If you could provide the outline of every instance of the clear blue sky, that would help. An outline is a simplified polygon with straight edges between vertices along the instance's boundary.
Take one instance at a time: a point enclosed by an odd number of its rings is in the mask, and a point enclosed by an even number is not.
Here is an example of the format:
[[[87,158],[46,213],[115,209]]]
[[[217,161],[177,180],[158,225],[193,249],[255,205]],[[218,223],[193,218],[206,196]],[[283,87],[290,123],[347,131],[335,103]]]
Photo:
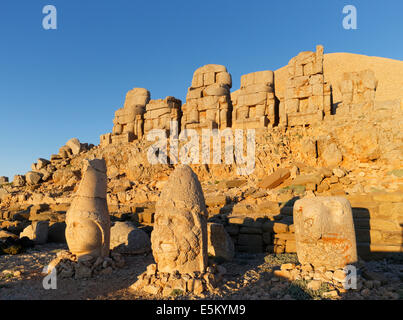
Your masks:
[[[48,158],[71,138],[76,136],[82,142],[99,144],[99,135],[111,131],[114,112],[123,105],[126,92],[133,87],[144,87],[150,90],[153,100],[171,95],[184,100],[194,70],[206,63],[225,64],[233,78],[233,90],[239,88],[240,75],[261,70],[274,70],[287,64],[290,59],[301,51],[314,50],[316,44],[323,44],[326,52],[349,52],[403,60],[403,0],[306,0],[246,1],[224,0],[163,0],[159,1],[113,0],[46,0],[0,0],[0,107],[1,111],[0,162],[0,175],[25,174],[38,157]],[[42,8],[48,4],[55,5],[58,12],[58,30],[43,30],[42,25]],[[356,5],[358,13],[358,30],[343,30],[343,7],[348,4]]]

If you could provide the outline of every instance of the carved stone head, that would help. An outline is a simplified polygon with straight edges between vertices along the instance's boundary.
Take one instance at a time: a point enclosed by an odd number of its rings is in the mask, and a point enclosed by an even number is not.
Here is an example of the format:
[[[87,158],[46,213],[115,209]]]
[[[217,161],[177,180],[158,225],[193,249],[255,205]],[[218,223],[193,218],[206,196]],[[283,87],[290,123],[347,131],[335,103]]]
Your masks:
[[[156,206],[154,229],[151,236],[153,254],[160,272],[172,272],[176,270],[181,273],[204,272],[207,265],[207,223],[205,202],[201,187],[196,175],[189,166],[181,165],[173,172],[164,188]]]

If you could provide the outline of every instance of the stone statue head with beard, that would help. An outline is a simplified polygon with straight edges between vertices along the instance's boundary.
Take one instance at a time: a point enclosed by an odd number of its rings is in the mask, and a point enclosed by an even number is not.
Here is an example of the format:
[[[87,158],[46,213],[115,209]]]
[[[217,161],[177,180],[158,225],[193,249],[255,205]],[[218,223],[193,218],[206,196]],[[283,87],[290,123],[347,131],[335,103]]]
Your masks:
[[[207,213],[205,201],[200,183],[196,175],[188,165],[179,165],[169,178],[156,205],[155,221],[153,231],[151,235],[152,249],[157,266],[158,272],[164,272],[171,273],[176,270],[181,273],[204,272],[207,266]]]

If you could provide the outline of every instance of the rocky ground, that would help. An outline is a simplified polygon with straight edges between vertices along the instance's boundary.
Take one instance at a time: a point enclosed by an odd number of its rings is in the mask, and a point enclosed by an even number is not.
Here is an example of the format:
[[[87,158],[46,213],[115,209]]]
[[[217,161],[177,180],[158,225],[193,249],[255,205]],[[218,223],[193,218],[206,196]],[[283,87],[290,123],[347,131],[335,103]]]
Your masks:
[[[351,300],[390,300],[403,299],[403,259],[394,259],[365,262],[360,260],[359,267],[358,285],[356,290],[344,290],[336,280],[336,272],[333,273],[333,279],[325,280],[325,274],[329,276],[329,271],[321,272],[317,270],[306,270],[306,266],[299,265],[295,254],[255,254],[237,253],[233,261],[220,264],[227,270],[223,283],[212,292],[196,296],[183,293],[175,290],[168,299],[210,299],[219,300],[223,299],[246,300],[254,299],[275,300],[336,299]],[[87,279],[57,279],[57,290],[44,290],[42,283],[45,275],[41,273],[45,266],[56,257],[57,252],[67,249],[66,245],[58,244],[38,245],[22,254],[0,256],[0,300],[31,299],[78,299],[82,300],[103,299],[113,300],[120,299],[163,299],[158,295],[154,296],[140,291],[135,291],[129,288],[136,280],[138,275],[145,271],[147,266],[154,262],[152,254],[125,256],[126,263],[124,268],[114,270],[113,273],[101,275]],[[291,272],[297,273],[297,279],[291,280],[285,277],[290,270],[298,270]]]

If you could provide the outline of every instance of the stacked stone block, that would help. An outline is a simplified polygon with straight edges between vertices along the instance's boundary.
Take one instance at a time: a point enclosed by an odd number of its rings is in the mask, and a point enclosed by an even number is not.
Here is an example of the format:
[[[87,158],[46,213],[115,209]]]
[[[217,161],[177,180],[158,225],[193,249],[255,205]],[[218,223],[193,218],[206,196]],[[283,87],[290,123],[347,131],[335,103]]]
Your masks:
[[[188,90],[186,102],[182,107],[183,116],[181,125],[182,129],[223,128],[230,127],[232,107],[230,96],[230,89],[232,86],[232,79],[225,66],[210,64],[197,69],[194,73],[191,86]]]
[[[144,134],[154,129],[161,129],[169,131],[171,121],[177,121],[179,126],[181,114],[181,100],[169,96],[164,99],[150,100],[146,107],[146,111],[144,115]]]
[[[260,71],[243,75],[241,78],[241,89],[231,94],[231,98],[233,106],[232,121],[232,128],[264,128],[269,124],[273,126],[275,119],[275,106],[274,83],[274,75],[273,71]]]
[[[144,118],[145,108],[150,99],[150,95],[149,91],[143,88],[134,88],[127,93],[124,107],[119,109],[115,113],[115,117],[112,124],[114,124],[112,134],[108,133],[100,137],[101,146],[104,146],[112,143],[117,144],[132,142],[136,139],[141,139],[143,135]]]
[[[323,120],[324,114],[331,115],[331,85],[324,81],[323,66],[323,46],[317,46],[316,52],[306,51],[291,59],[288,65],[288,76],[285,94],[285,99],[280,110],[280,123],[285,126],[309,125]]]
[[[345,72],[339,87],[342,94],[342,100],[341,104],[337,109],[337,114],[349,114],[355,111],[363,111],[363,109],[372,110],[374,106],[376,89],[378,84],[373,71],[368,69],[358,72]]]

